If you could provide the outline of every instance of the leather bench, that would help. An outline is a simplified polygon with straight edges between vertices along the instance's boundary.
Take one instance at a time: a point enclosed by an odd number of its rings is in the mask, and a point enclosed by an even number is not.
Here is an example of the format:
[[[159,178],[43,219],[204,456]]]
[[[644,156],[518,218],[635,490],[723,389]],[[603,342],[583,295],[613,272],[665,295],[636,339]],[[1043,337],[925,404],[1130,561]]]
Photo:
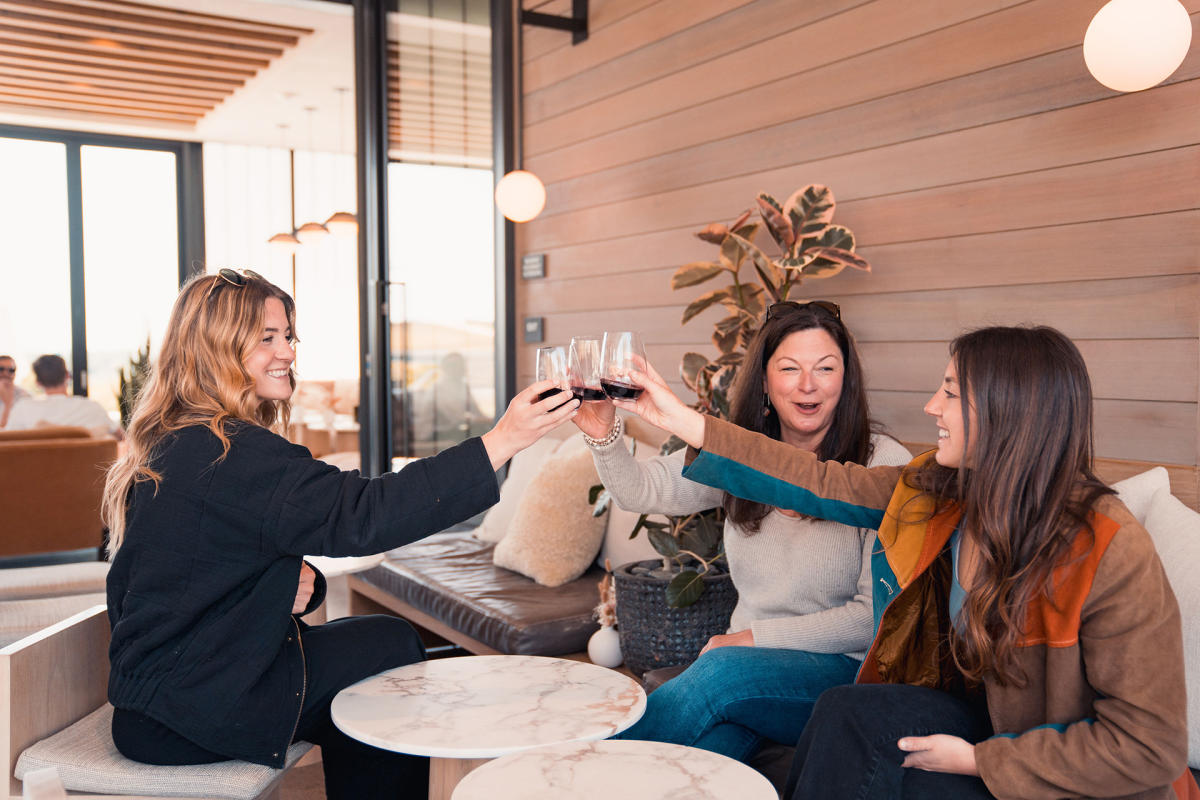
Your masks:
[[[588,638],[598,627],[591,614],[598,601],[597,585],[604,572],[594,566],[576,580],[551,589],[492,563],[493,544],[479,541],[470,531],[444,532],[389,552],[383,564],[350,576],[350,613],[357,614],[387,611],[403,617],[422,629],[475,654],[567,655],[585,651]]]

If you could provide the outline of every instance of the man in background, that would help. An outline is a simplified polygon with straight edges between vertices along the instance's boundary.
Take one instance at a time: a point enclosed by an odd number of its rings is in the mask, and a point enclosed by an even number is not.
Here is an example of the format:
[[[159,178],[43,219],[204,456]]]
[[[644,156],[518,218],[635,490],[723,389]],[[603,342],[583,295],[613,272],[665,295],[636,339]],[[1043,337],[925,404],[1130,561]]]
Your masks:
[[[15,406],[9,416],[7,427],[11,430],[22,430],[46,425],[61,426],[79,426],[88,428],[95,432],[121,436],[120,428],[111,419],[102,406],[89,398],[70,395],[67,389],[70,373],[63,358],[57,355],[43,355],[32,364],[37,382],[45,392],[45,398],[25,400]]]
[[[0,429],[5,427],[11,412],[16,402],[30,397],[29,393],[15,384],[16,361],[10,356],[0,354]]]

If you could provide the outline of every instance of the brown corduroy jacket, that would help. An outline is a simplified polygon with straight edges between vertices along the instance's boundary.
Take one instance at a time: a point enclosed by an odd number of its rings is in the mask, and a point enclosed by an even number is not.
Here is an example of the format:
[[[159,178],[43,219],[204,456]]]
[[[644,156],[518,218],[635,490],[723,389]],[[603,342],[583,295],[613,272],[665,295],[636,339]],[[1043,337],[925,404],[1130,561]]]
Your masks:
[[[984,680],[994,736],[976,745],[976,761],[983,781],[995,797],[1034,800],[1070,797],[1105,797],[1194,800],[1200,793],[1187,768],[1187,727],[1181,628],[1178,607],[1149,535],[1115,496],[1104,496],[1092,509],[1091,534],[1081,530],[1067,559],[1055,570],[1053,596],[1038,597],[1029,607],[1016,658],[1027,679],[1021,688]],[[719,420],[707,419],[704,451],[690,453],[685,477],[756,501],[878,531],[879,546],[873,560],[875,639],[859,673],[858,682],[891,682],[947,688],[959,680],[946,651],[950,560],[946,544],[962,513],[953,507],[932,516],[932,499],[902,481],[903,472],[931,457],[927,453],[905,468],[818,462],[812,454]]]

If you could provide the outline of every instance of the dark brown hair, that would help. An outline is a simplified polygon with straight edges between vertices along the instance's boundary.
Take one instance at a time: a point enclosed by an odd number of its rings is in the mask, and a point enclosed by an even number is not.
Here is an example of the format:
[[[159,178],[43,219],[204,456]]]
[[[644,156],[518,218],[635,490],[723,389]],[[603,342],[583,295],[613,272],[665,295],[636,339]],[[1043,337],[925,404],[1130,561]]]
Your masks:
[[[767,364],[781,343],[790,335],[799,331],[819,328],[825,330],[838,345],[844,364],[843,385],[830,425],[816,451],[819,460],[848,461],[866,464],[872,455],[872,429],[862,366],[853,338],[841,320],[825,309],[815,305],[803,305],[766,320],[750,342],[733,386],[730,399],[730,420],[741,427],[781,440],[781,430],[777,412],[764,416],[766,394],[764,384]],[[756,532],[772,507],[766,505],[726,494],[724,505],[728,518],[749,533]]]
[[[47,354],[39,357],[33,362],[32,367],[38,384],[46,388],[54,388],[62,385],[67,381],[68,370],[64,359],[60,355]]]
[[[964,334],[951,342],[950,353],[957,369],[965,435],[963,463],[956,468],[942,467],[931,460],[909,480],[934,496],[942,507],[954,503],[962,507],[961,535],[980,557],[964,605],[962,627],[952,626],[951,641],[953,659],[967,680],[978,683],[988,674],[1001,684],[1024,685],[1025,677],[1016,664],[1015,651],[1024,629],[1026,608],[1037,595],[1050,592],[1053,569],[1064,561],[1076,535],[1092,535],[1088,512],[1099,497],[1113,492],[1093,474],[1093,416],[1090,380],[1082,355],[1068,337],[1050,327],[989,327]]]

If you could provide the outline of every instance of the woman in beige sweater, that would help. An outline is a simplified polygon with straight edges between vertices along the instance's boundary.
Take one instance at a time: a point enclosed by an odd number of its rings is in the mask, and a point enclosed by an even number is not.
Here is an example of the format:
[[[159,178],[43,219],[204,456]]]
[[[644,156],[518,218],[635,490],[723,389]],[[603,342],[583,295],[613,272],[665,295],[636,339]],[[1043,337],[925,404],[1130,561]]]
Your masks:
[[[696,746],[745,761],[767,740],[794,743],[818,694],[828,687],[852,682],[870,639],[872,614],[870,564],[872,531],[743,501],[682,477],[683,453],[636,462],[618,435],[608,435],[620,427],[609,401],[585,402],[575,420],[590,441],[600,477],[620,507],[637,512],[683,515],[724,505],[728,512],[724,540],[730,571],[740,597],[727,634],[714,636],[696,663],[651,695],[645,716],[621,736]],[[777,303],[750,345],[731,398],[733,422],[826,459],[874,464],[905,464],[912,456],[892,438],[871,431],[861,366],[854,344],[834,303]]]

